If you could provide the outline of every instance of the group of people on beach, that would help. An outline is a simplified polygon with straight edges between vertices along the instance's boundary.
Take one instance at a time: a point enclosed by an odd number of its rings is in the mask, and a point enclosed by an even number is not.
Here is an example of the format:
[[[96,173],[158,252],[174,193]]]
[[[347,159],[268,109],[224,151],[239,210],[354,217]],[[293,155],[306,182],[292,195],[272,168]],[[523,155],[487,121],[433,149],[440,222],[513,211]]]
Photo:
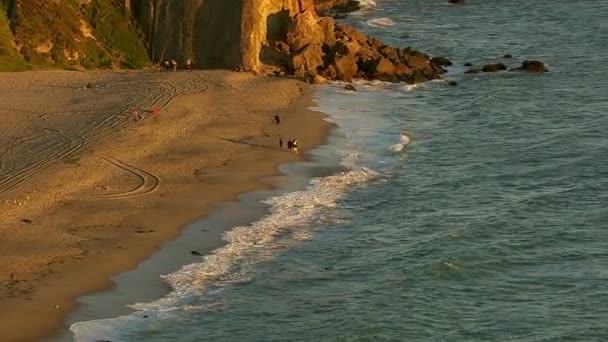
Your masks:
[[[161,71],[161,65],[163,69],[164,67],[164,71],[171,71],[176,72],[178,68],[178,62],[174,59],[170,59],[172,60],[166,60],[160,64],[159,65],[158,70]],[[189,58],[185,60],[185,64],[186,68],[189,72],[192,70],[192,63],[193,63],[192,59]]]
[[[288,140],[287,143],[287,148],[291,151],[297,154],[298,152],[298,142],[297,138],[292,140]],[[274,116],[274,121],[275,125],[279,125],[281,121],[279,114]],[[283,140],[281,136],[279,139],[279,148],[282,149],[283,147]]]

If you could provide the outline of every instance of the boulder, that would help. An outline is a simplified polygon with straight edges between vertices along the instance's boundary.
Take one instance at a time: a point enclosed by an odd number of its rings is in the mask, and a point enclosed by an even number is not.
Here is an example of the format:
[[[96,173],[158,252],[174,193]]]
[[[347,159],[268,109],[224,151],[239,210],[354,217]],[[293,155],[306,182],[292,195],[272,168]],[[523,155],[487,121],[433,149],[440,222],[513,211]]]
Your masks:
[[[420,70],[414,70],[411,76],[405,80],[405,82],[411,84],[423,82],[428,80]]]
[[[315,13],[311,11],[305,11],[297,14],[293,19],[292,23],[291,23],[287,33],[287,43],[290,47],[290,51],[297,53],[309,44],[322,44],[326,37],[319,24]]]
[[[353,40],[357,42],[361,45],[365,45],[363,44],[370,39],[366,35],[345,24],[336,24],[334,30],[335,35],[336,39],[340,39]]]
[[[398,80],[404,81],[411,77],[413,70],[406,65],[402,63],[397,63],[395,69],[394,74],[400,79]]]
[[[324,64],[323,57],[323,53],[321,47],[317,44],[310,44],[305,47],[297,54],[293,56],[291,63],[291,68],[294,76],[299,77],[303,77],[309,74],[316,74],[318,68]]]
[[[350,55],[354,56],[354,55],[358,53],[362,46],[357,42],[353,40],[338,40],[332,48],[332,50],[334,57]]]
[[[485,72],[495,72],[507,69],[505,65],[502,63],[495,63],[493,64],[487,64],[482,67],[482,71]]]
[[[322,76],[318,74],[317,74],[311,79],[311,83],[314,84],[323,84],[327,82],[327,79]]]
[[[392,62],[394,63],[399,61],[400,59],[400,50],[397,48],[388,46],[384,46],[379,49],[378,50],[381,54]]]
[[[346,82],[351,82],[356,73],[358,69],[356,61],[354,55],[345,55],[347,56],[342,56],[335,58],[334,62],[332,65],[336,72],[336,79]]]
[[[431,59],[431,63],[441,66],[451,66],[452,64],[452,62],[446,58],[444,57],[436,56]]]
[[[467,62],[463,64],[465,66],[470,67],[473,65],[471,63]]]
[[[501,57],[507,59],[513,58],[512,57],[512,55],[510,54],[506,54]]]
[[[535,60],[525,60],[520,67],[511,70],[534,72],[548,72],[548,70],[545,66],[543,62]]]
[[[448,84],[451,86],[456,86],[459,84],[455,81],[450,81]]]
[[[384,57],[380,57],[375,61],[375,65],[373,68],[373,74],[376,75],[382,75],[380,74],[388,75],[392,75],[396,72],[396,68],[395,64],[388,59]]]

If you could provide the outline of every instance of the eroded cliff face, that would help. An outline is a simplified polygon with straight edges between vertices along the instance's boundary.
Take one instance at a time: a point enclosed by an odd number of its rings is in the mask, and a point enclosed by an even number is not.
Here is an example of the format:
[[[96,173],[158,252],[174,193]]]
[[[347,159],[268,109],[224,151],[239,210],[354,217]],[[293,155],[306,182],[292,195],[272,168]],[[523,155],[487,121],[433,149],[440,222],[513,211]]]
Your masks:
[[[243,68],[247,70],[259,70],[262,65],[260,59],[265,44],[271,39],[285,34],[291,18],[307,7],[312,9],[312,0],[142,0],[127,0],[134,17],[140,24],[147,37],[151,56],[154,61],[173,59],[183,62],[187,58],[193,59],[195,66],[201,68]]]
[[[241,20],[244,0],[131,0],[129,5],[133,16],[140,25],[146,36],[150,55],[154,61],[161,61],[169,59],[175,59],[181,62],[188,58],[193,58],[195,67],[204,68],[233,68],[241,64],[240,42],[241,38]]]

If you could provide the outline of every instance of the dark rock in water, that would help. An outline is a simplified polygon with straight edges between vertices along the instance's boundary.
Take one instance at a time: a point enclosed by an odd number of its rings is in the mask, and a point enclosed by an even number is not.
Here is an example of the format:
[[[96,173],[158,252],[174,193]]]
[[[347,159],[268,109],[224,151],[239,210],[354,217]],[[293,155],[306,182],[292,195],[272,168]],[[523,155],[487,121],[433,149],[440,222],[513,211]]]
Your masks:
[[[452,64],[452,62],[446,58],[444,57],[437,56],[430,59],[431,63],[441,66],[451,66]]]
[[[488,64],[483,66],[482,71],[485,72],[495,72],[508,69],[507,68],[503,63],[495,63],[493,64]]]
[[[518,71],[539,72],[548,72],[548,70],[545,66],[543,62],[534,60],[528,61],[530,60],[525,60],[520,67],[513,69],[510,70],[513,71]]]
[[[143,318],[148,318],[150,316],[147,315],[143,315]]]
[[[471,63],[467,62],[468,63],[464,63],[463,65],[469,67],[473,66],[472,65]]]
[[[197,251],[191,251],[191,255],[198,256],[202,256],[202,254]]]
[[[503,58],[508,59],[512,58],[512,55],[511,54],[507,54],[502,57]]]
[[[448,0],[449,3],[454,4],[464,4],[464,0]]]
[[[352,91],[356,91],[356,89],[353,85],[349,84],[348,84],[343,88],[346,90]]]
[[[406,34],[401,36],[400,35],[400,39],[412,38],[411,37],[411,35]]]
[[[464,73],[467,74],[473,74],[481,72],[481,70],[479,69],[472,68],[468,70]]]
[[[448,84],[451,86],[457,86],[458,84],[458,83],[454,81],[450,81]]]

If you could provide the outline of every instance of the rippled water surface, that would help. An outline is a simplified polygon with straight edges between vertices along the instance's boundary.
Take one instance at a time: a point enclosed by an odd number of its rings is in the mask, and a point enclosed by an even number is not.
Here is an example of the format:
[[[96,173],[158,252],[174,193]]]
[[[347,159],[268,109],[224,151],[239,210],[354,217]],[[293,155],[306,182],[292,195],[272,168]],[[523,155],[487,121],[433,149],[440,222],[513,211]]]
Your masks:
[[[440,81],[416,86],[359,84],[357,93],[346,92],[338,85],[324,86],[317,95],[319,107],[340,127],[327,147],[340,155],[349,172],[315,181],[308,190],[269,202],[271,213],[262,221],[238,229],[224,251],[167,278],[179,290],[159,302],[137,306],[141,311],[122,318],[76,325],[83,341],[91,331],[113,331],[119,341],[607,341],[608,337],[608,91],[608,1],[531,0],[467,0],[464,6],[452,6],[441,0],[378,0],[377,6],[348,17],[347,21],[393,44],[408,46],[455,61],[447,78],[458,82],[457,88]],[[551,71],[544,74],[507,73],[464,75],[463,63],[503,62],[513,68],[526,59],[542,59]],[[413,133],[413,142],[400,154],[389,151],[404,128]],[[513,59],[499,58],[509,53]]]

